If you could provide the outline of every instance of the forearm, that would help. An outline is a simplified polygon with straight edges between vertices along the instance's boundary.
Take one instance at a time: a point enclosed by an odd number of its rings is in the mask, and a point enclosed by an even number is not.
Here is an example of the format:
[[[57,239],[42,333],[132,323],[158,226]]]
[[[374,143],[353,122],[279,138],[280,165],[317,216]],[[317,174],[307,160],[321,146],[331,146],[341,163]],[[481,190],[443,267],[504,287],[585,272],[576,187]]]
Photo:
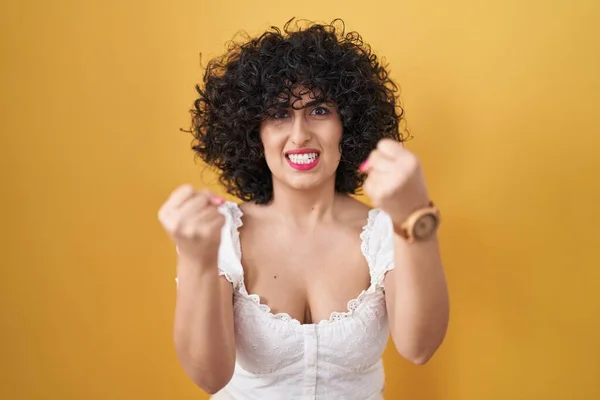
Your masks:
[[[174,341],[178,357],[185,371],[196,384],[209,393],[213,393],[219,390],[228,383],[233,372],[235,361],[235,348],[233,326],[232,291],[230,283],[218,276],[217,267],[200,268],[189,261],[180,260],[178,264],[178,290],[175,314],[174,331]]]
[[[386,292],[391,292],[392,304],[387,306],[391,313],[390,318],[391,333],[398,351],[406,358],[418,364],[428,361],[443,341],[447,328],[449,316],[449,303],[447,286],[437,239],[434,237],[424,242],[409,243],[402,238],[396,235],[394,246],[394,253],[395,269],[390,272],[385,282]]]

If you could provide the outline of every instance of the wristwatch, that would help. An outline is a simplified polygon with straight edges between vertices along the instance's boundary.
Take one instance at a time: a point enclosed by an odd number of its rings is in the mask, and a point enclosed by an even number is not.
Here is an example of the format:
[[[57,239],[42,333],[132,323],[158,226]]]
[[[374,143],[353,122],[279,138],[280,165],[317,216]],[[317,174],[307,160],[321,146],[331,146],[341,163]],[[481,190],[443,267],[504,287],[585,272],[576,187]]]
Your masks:
[[[428,206],[415,211],[398,227],[394,227],[395,232],[405,239],[410,243],[417,241],[424,241],[435,235],[440,223],[440,214],[438,209],[431,201]]]

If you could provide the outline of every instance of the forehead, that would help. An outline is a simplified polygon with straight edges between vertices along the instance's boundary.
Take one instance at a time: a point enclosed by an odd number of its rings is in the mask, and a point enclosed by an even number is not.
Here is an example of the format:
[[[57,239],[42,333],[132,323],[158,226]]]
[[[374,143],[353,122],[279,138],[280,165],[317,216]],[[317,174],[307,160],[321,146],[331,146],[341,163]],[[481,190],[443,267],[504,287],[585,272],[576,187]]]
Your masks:
[[[290,87],[286,87],[274,100],[273,106],[280,107],[291,107],[299,109],[312,105],[325,102],[326,100],[321,89],[317,88],[310,88],[303,86],[294,86]]]

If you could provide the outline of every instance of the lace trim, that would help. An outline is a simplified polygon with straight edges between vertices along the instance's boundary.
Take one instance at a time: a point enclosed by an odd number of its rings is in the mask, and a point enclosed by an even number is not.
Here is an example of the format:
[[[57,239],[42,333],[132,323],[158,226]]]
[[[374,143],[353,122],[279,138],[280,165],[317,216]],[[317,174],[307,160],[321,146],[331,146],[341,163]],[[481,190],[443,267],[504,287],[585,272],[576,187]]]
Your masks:
[[[381,210],[377,209],[372,209],[369,215],[368,229],[365,229],[361,237],[363,239],[361,249],[369,265],[372,287],[377,288],[383,288],[384,279],[387,272],[394,269],[394,259],[390,260],[383,268],[377,266],[377,254],[380,250],[381,246],[385,245],[384,241],[386,238],[386,229],[374,229],[375,219],[381,214]],[[377,226],[382,227],[381,223]]]
[[[231,219],[231,235],[234,249],[239,260],[241,260],[241,249],[239,235],[239,228],[243,226],[243,222],[242,219],[243,213],[238,204],[233,202],[226,202],[223,206],[228,212]]]
[[[235,283],[231,276],[227,272],[222,269],[219,269],[218,277],[219,276],[224,276],[227,281],[231,283],[231,284],[235,286]]]
[[[241,247],[239,241],[239,229],[242,225],[242,220],[241,218],[243,213],[237,204],[233,202],[226,202],[221,206],[221,210],[226,217],[230,222],[229,224],[233,249],[238,261],[241,260]],[[219,268],[219,276],[224,276],[226,280],[232,284],[236,289],[240,284],[236,282],[230,274],[222,268]],[[243,270],[240,262],[238,266],[241,272],[241,279],[243,283]]]
[[[271,318],[279,321],[299,326],[303,324],[295,318],[284,312],[277,313],[273,313],[268,305],[262,303],[259,295],[255,294],[249,294],[242,282],[240,286],[238,293],[253,302],[262,311]],[[340,312],[336,311],[332,312],[329,318],[325,319],[313,324],[304,324],[307,325],[319,325],[336,322],[351,316],[358,308],[363,301],[365,296],[374,292],[370,288],[361,292],[358,296],[347,303],[347,311]]]
[[[376,209],[371,209],[368,214],[367,223],[364,225],[360,235],[361,243],[361,251],[367,262],[371,278],[371,283],[368,289],[364,290],[355,298],[350,300],[347,304],[347,311],[335,311],[331,313],[329,319],[322,320],[315,324],[306,324],[309,325],[317,325],[331,323],[342,320],[350,316],[356,311],[367,295],[375,292],[378,288],[379,277],[375,275],[375,266],[373,258],[369,252],[369,245],[371,241],[371,235],[376,218],[379,214],[380,210]],[[243,213],[238,204],[232,202],[224,203],[232,219],[232,241],[242,273],[238,287],[236,289],[239,294],[253,302],[262,311],[271,318],[283,322],[301,326],[301,322],[287,313],[283,312],[277,313],[273,313],[271,309],[268,305],[262,303],[259,295],[249,293],[245,286],[243,274],[243,268],[241,264],[241,248],[239,236],[239,228],[244,225],[242,219]],[[222,275],[224,275],[228,281],[233,283],[229,275],[222,270]]]
[[[384,287],[384,283],[385,277],[387,273],[388,272],[394,269],[394,260],[390,261],[390,263],[389,261],[385,267],[379,275],[376,281],[376,285],[379,287]]]
[[[373,232],[373,228],[376,218],[379,214],[380,210],[376,209],[369,210],[367,223],[364,227],[360,235],[361,243],[361,251],[367,262],[371,279],[371,284],[369,290],[373,285],[375,273],[374,266],[375,268],[375,261],[371,255],[369,251],[371,242],[371,236]]]

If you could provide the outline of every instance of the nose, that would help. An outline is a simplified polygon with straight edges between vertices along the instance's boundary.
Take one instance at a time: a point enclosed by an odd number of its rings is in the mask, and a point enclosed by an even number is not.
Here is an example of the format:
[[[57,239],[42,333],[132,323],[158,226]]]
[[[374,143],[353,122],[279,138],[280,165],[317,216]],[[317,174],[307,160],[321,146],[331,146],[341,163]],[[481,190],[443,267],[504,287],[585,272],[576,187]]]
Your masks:
[[[302,146],[309,142],[312,137],[312,133],[309,125],[304,115],[303,110],[300,110],[300,112],[296,111],[296,114],[292,124],[291,131],[290,140],[294,145],[298,146]]]

